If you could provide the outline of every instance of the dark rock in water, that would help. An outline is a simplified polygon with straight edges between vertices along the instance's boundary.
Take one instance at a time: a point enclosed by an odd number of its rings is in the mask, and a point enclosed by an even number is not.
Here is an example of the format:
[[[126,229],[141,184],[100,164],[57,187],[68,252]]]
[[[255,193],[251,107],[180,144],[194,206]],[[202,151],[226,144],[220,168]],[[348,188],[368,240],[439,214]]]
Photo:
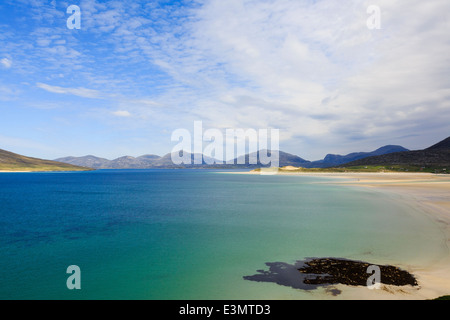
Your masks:
[[[366,262],[332,258],[319,258],[306,261],[304,266],[298,269],[301,273],[311,275],[304,280],[305,283],[317,285],[326,284],[342,284],[354,286],[366,286],[370,275],[367,270],[371,266],[378,266],[380,269],[380,283],[388,285],[401,286],[407,285],[418,286],[417,282],[413,275],[394,266],[386,265],[375,265]]]
[[[245,280],[261,282],[272,282],[297,289],[308,290],[313,290],[321,286],[323,287],[337,284],[341,284],[353,286],[367,286],[367,282],[372,273],[368,272],[369,266],[377,266],[380,270],[380,283],[388,285],[401,286],[409,285],[414,286],[418,285],[415,277],[411,274],[394,266],[386,265],[377,265],[366,262],[334,258],[312,258],[301,261],[297,261],[294,265],[281,262],[266,263],[270,271],[256,270],[260,273],[250,276],[243,276]],[[332,294],[336,295],[341,292],[336,289]]]

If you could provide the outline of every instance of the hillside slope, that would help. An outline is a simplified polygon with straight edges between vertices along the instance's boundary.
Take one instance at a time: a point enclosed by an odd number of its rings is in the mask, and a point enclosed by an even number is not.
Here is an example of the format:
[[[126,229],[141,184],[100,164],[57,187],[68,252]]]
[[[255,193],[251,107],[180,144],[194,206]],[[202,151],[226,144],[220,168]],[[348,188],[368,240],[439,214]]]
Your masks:
[[[93,170],[85,167],[75,166],[70,164],[48,160],[45,160],[36,158],[28,157],[0,149],[0,171],[82,171]]]

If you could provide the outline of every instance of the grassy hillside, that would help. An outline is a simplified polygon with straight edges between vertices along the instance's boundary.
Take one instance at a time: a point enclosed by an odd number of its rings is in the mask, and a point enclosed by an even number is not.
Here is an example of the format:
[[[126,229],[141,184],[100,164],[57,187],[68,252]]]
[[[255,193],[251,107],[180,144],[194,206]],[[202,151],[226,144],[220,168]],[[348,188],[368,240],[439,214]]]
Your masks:
[[[28,157],[24,156],[0,149],[0,171],[82,171],[93,170],[85,167],[76,166],[64,163]]]

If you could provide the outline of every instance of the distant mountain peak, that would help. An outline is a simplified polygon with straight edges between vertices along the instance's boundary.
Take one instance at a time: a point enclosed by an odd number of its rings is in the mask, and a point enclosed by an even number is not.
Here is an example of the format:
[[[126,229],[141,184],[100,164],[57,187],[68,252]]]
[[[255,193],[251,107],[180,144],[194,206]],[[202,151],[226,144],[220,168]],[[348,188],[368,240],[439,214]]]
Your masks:
[[[374,151],[375,152],[380,152],[380,151],[384,152],[392,150],[396,150],[396,152],[398,152],[397,150],[405,151],[409,151],[409,150],[401,146],[397,145],[387,145],[382,147],[381,147]]]

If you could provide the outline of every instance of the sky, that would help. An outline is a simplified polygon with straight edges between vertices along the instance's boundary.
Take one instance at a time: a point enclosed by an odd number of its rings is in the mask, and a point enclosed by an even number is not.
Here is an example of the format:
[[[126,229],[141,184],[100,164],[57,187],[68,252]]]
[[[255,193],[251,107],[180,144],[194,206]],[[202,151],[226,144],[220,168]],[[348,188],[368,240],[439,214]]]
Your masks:
[[[342,154],[359,151],[371,151],[388,144],[401,145],[411,150],[426,148],[450,135],[450,0],[373,0],[369,1],[353,0],[197,0],[191,1],[1,0],[0,8],[0,148],[29,156],[51,159],[67,156],[82,156],[90,154],[110,159],[126,155],[168,154],[177,143],[170,140],[172,133],[179,128],[193,132],[194,121],[202,121],[204,129],[278,129],[280,133],[280,149],[308,160],[322,159],[327,153]],[[66,10],[72,5],[80,7],[79,29],[67,27],[73,13]],[[379,18],[369,9],[370,5],[379,8]]]

